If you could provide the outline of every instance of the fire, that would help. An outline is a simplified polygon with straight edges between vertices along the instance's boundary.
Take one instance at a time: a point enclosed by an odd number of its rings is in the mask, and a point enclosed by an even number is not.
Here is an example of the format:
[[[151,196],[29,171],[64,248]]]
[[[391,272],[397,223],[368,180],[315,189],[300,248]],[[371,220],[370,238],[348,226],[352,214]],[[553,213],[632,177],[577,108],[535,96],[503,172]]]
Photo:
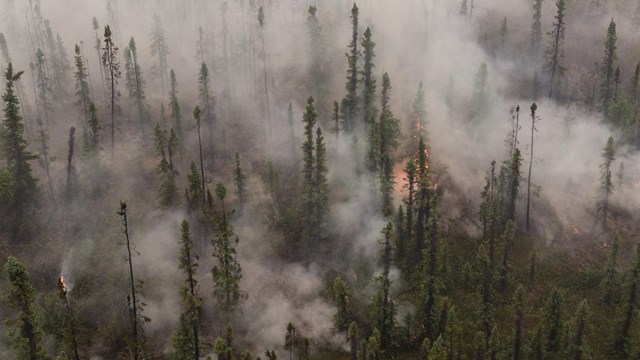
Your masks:
[[[573,226],[572,231],[573,235],[577,236],[578,234],[579,236],[581,232],[580,229],[575,226]]]
[[[603,242],[603,246],[604,248],[608,248],[611,246],[605,242],[604,244]]]
[[[60,275],[58,282],[58,286],[60,293],[61,297],[62,297],[66,296],[67,292],[67,285],[64,280],[64,276],[62,275]]]

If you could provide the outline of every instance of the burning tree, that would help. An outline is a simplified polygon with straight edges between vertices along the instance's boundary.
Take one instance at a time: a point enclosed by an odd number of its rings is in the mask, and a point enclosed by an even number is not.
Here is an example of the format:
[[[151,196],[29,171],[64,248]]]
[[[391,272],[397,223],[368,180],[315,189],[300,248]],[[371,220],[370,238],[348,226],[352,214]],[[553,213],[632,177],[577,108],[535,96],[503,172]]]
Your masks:
[[[72,345],[74,353],[75,360],[80,360],[77,343],[74,323],[73,320],[73,314],[71,310],[67,294],[68,293],[68,289],[67,285],[64,280],[64,276],[62,274],[58,280],[58,285],[59,297],[64,303],[66,311],[66,318],[68,330],[72,341]]]

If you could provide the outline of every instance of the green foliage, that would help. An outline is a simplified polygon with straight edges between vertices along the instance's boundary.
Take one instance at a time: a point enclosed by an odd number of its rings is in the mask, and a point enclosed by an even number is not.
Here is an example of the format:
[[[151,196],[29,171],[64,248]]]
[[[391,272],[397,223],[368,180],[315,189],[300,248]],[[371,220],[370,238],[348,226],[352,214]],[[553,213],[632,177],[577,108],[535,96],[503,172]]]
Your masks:
[[[337,331],[344,332],[350,331],[348,334],[350,338],[353,329],[357,334],[357,326],[352,320],[350,305],[351,292],[347,283],[342,278],[338,277],[334,281],[331,290],[333,302],[338,310],[334,316],[334,326]]]
[[[9,334],[13,341],[16,360],[43,360],[48,359],[44,351],[39,342],[42,335],[35,316],[33,308],[33,304],[35,300],[35,289],[31,284],[29,275],[25,267],[20,261],[10,255],[5,263],[4,270],[5,276],[8,282],[9,286],[2,300],[11,308],[18,311],[18,318],[5,322],[10,328]]]
[[[608,113],[610,104],[614,96],[614,88],[615,64],[617,60],[617,44],[616,25],[612,18],[607,30],[606,40],[604,44],[605,48],[603,57],[601,70],[602,74],[601,78],[602,82],[600,85],[600,96],[602,103],[602,108],[607,115]]]

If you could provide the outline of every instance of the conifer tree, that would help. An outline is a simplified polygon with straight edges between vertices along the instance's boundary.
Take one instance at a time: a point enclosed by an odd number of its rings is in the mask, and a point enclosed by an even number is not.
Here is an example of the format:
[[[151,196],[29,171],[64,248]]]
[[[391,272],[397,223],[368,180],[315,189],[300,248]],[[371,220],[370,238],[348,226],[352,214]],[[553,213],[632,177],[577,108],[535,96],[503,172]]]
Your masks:
[[[600,86],[600,91],[603,111],[607,114],[609,109],[610,102],[613,100],[615,68],[614,67],[617,60],[617,44],[616,25],[612,18],[608,28],[606,40],[604,44],[605,48],[604,54],[602,59],[601,76],[602,82]]]
[[[221,213],[216,219],[216,231],[215,238],[212,242],[213,248],[213,256],[215,259],[215,264],[212,271],[214,286],[214,294],[218,302],[219,309],[222,315],[232,317],[239,309],[240,303],[242,299],[246,298],[246,294],[240,290],[239,282],[242,277],[242,269],[237,259],[236,246],[239,240],[227,218],[224,206],[224,200],[226,196],[226,190],[223,184],[217,183],[215,190],[216,196],[222,205]]]
[[[572,335],[571,354],[571,359],[576,360],[580,360],[588,358],[587,351],[587,347],[585,344],[589,318],[590,314],[590,310],[586,298],[579,304],[574,321],[574,325],[575,327]]]
[[[127,213],[127,206],[124,201],[120,201],[120,211],[117,212],[122,218],[128,256],[127,260],[129,268],[129,275],[131,294],[127,296],[129,307],[132,331],[132,336],[129,345],[129,350],[132,355],[134,360],[138,360],[143,352],[141,331],[142,333],[141,322],[149,322],[148,318],[142,316],[142,311],[145,303],[136,300],[140,292],[141,283],[137,282],[133,270],[132,245],[129,236]]]
[[[85,65],[85,61],[80,51],[80,47],[76,44],[74,49],[75,55],[75,64],[76,70],[74,74],[76,95],[77,98],[76,103],[81,109],[85,122],[89,122],[89,104],[91,103],[87,69]]]
[[[636,315],[638,307],[638,289],[640,285],[640,246],[636,246],[636,253],[625,289],[626,292],[623,298],[625,302],[622,307],[623,311],[619,326],[619,331],[614,334],[613,349],[616,356],[620,359],[626,360],[631,358],[632,354],[632,343],[631,332],[633,328],[634,318]]]
[[[545,324],[545,328],[547,332],[545,350],[551,354],[556,354],[560,352],[563,341],[564,330],[563,313],[563,306],[564,300],[558,289],[554,287],[546,301],[544,310]]]
[[[374,299],[374,308],[376,312],[375,316],[376,320],[375,326],[380,332],[380,338],[379,345],[381,350],[386,350],[390,348],[392,344],[395,325],[394,317],[396,313],[396,307],[391,297],[390,290],[391,282],[390,278],[391,252],[391,247],[393,232],[393,226],[390,221],[382,231],[383,236],[381,257],[383,268],[382,272],[377,279],[379,283],[380,287]]]
[[[14,190],[11,203],[6,204],[9,215],[13,239],[17,238],[26,228],[27,213],[36,200],[37,191],[36,180],[33,176],[30,161],[36,158],[27,148],[28,144],[24,137],[24,127],[20,113],[19,101],[14,89],[15,82],[19,80],[23,72],[14,73],[10,62],[5,73],[6,86],[2,99],[4,103],[4,119],[2,124],[1,139],[2,151],[6,164],[7,171],[11,176]]]
[[[504,292],[506,288],[507,284],[508,264],[508,259],[512,249],[515,238],[515,233],[516,229],[515,224],[512,219],[508,219],[505,227],[504,232],[502,236],[504,244],[504,246],[502,262],[500,278],[500,290]]]
[[[353,325],[352,317],[350,310],[351,293],[348,285],[342,278],[338,277],[334,281],[331,289],[333,301],[337,309],[337,311],[333,319],[335,330],[346,333],[348,339],[350,336],[351,328]]]
[[[379,122],[377,125],[379,137],[378,149],[378,165],[380,181],[380,187],[382,195],[382,212],[384,216],[390,216],[392,212],[392,196],[393,186],[395,182],[393,171],[393,152],[399,147],[400,141],[402,136],[398,119],[393,114],[389,106],[391,85],[388,74],[386,72],[383,76],[382,89],[382,110]]]
[[[543,0],[533,0],[533,16],[531,28],[530,43],[530,56],[532,60],[536,61],[539,55],[542,38],[541,19],[542,4]]]
[[[191,213],[199,208],[199,206],[203,206],[205,201],[204,196],[202,185],[201,187],[202,180],[199,169],[193,160],[190,164],[190,170],[187,176],[187,187],[185,191],[185,195],[187,202],[187,209],[189,213]]]
[[[180,107],[177,95],[178,94],[176,77],[173,68],[170,71],[170,83],[169,104],[171,116],[172,124],[172,128],[175,130],[178,141],[178,149],[180,154],[181,162],[182,160],[184,144],[184,136],[182,124],[182,116]]]
[[[603,233],[606,233],[609,210],[609,198],[613,190],[612,173],[612,164],[615,159],[616,152],[616,148],[612,137],[610,135],[601,155],[603,162],[600,166],[601,171],[600,180],[600,188],[604,197],[600,203],[599,209],[602,214],[602,229]]]
[[[203,156],[201,136],[201,110],[199,106],[196,106],[193,111],[193,115],[196,123],[197,132],[198,136],[199,152],[200,166],[201,194],[203,195],[202,200],[202,204],[204,207],[205,201],[204,197],[205,191],[204,165]]]
[[[169,52],[165,39],[164,31],[162,25],[161,17],[156,13],[154,15],[152,29],[150,49],[151,47],[151,54],[155,59],[152,72],[160,78],[161,90],[164,97],[166,87],[168,66],[167,59]]]
[[[303,161],[303,184],[302,188],[303,196],[303,215],[307,220],[305,223],[304,232],[309,239],[313,229],[312,216],[314,208],[315,178],[314,179],[315,169],[314,144],[313,137],[313,130],[317,121],[317,114],[314,105],[314,101],[312,97],[307,100],[307,105],[303,116],[304,128],[304,134],[305,140],[302,145]]]
[[[532,118],[531,127],[531,140],[529,149],[530,153],[529,166],[527,181],[527,189],[526,212],[526,228],[529,232],[530,218],[530,208],[531,194],[532,170],[534,155],[534,134],[537,130],[536,125],[536,121],[540,119],[536,115],[537,106],[534,102],[530,107],[531,113],[531,120]]]
[[[102,50],[101,45],[102,41],[99,35],[98,31],[100,27],[97,19],[94,16],[92,19],[92,27],[94,31],[94,35],[95,43],[94,48],[97,54],[100,73],[100,78],[102,89],[104,95],[105,101],[107,98],[107,88],[105,82],[106,75],[102,59],[101,50]]]
[[[321,130],[319,126],[316,131],[314,178],[314,191],[315,195],[314,204],[314,230],[316,234],[315,238],[318,240],[324,240],[326,236],[326,221],[328,217],[329,210],[328,206],[329,194],[327,155],[326,148]]]
[[[348,46],[350,52],[346,54],[348,66],[346,82],[346,89],[347,93],[340,106],[343,123],[343,130],[350,133],[354,128],[358,110],[357,86],[358,82],[358,59],[360,55],[360,52],[358,48],[358,24],[359,10],[355,2],[351,10],[352,35],[350,45]]]
[[[19,313],[18,319],[8,321],[7,324],[16,329],[10,333],[14,344],[14,355],[16,360],[44,360],[48,359],[46,353],[40,344],[42,333],[38,325],[33,306],[36,294],[35,289],[31,283],[29,274],[23,264],[13,256],[9,256],[4,266],[4,271],[8,287],[3,298],[4,302],[11,308],[17,310]],[[11,64],[7,70],[11,71]]]
[[[97,157],[98,153],[100,149],[100,131],[101,129],[100,122],[97,116],[97,110],[93,102],[90,102],[88,107],[89,115],[86,126],[83,131],[83,151],[88,157],[93,158]]]
[[[272,130],[271,120],[270,105],[268,84],[268,80],[266,62],[266,57],[265,38],[264,33],[265,19],[264,10],[261,5],[258,12],[258,21],[260,28],[262,47],[263,73],[264,86],[265,94],[265,103],[267,115],[268,124],[268,134],[270,138]]]
[[[209,72],[207,65],[203,62],[201,66],[198,79],[200,102],[200,107],[204,112],[204,118],[209,134],[209,149],[212,168],[215,169],[214,146],[214,126],[216,122],[215,107],[215,99],[210,89]]]
[[[311,62],[309,68],[308,83],[308,87],[311,94],[316,100],[320,109],[325,104],[326,92],[323,85],[325,81],[326,72],[324,62],[324,53],[325,49],[323,32],[323,28],[317,16],[317,6],[310,5],[307,11],[308,14],[306,22],[309,41],[309,53],[311,58]]]
[[[507,18],[505,15],[502,25],[500,29],[500,55],[504,56],[508,38],[508,33]]]
[[[181,246],[178,258],[179,262],[178,268],[183,271],[186,276],[184,284],[180,289],[180,293],[183,303],[183,309],[180,319],[180,324],[178,329],[174,335],[172,341],[174,349],[171,359],[176,360],[199,359],[200,346],[199,332],[202,301],[198,294],[197,269],[198,268],[197,257],[194,250],[194,245],[192,241],[188,222],[183,220],[180,227],[181,236],[179,241]]]
[[[141,68],[138,61],[137,50],[134,38],[132,37],[129,42],[128,47],[125,51],[125,59],[128,59],[127,64],[127,69],[126,74],[129,91],[130,100],[135,103],[138,111],[138,115],[140,123],[141,134],[143,139],[145,138],[147,115],[146,97],[144,87],[146,85]]]
[[[154,129],[154,136],[156,152],[161,159],[157,167],[157,171],[160,175],[160,186],[159,191],[160,205],[164,207],[171,207],[177,201],[178,195],[177,186],[175,180],[177,172],[173,163],[173,155],[175,154],[178,140],[175,132],[171,128],[169,132],[165,129],[161,129],[159,124],[157,123]]]
[[[77,176],[75,167],[73,164],[73,160],[75,144],[75,133],[76,127],[71,126],[69,131],[68,146],[67,160],[66,171],[67,175],[66,182],[66,189],[65,191],[67,200],[73,197],[77,181]]]
[[[38,118],[36,121],[38,126],[37,136],[40,147],[40,156],[39,161],[44,170],[47,177],[47,182],[49,193],[50,198],[54,201],[54,193],[50,170],[50,165],[52,161],[49,155],[49,141],[50,137],[48,132],[45,128],[42,120]]]
[[[112,33],[108,24],[104,31],[104,44],[102,56],[102,63],[105,68],[106,76],[108,80],[108,91],[110,98],[110,114],[111,150],[111,159],[114,160],[115,154],[115,124],[116,118],[120,111],[119,106],[117,102],[120,96],[120,92],[117,88],[118,80],[121,76],[120,65],[118,61],[117,49],[112,38]]]
[[[560,61],[564,56],[565,17],[566,5],[565,0],[556,0],[556,7],[557,11],[554,17],[553,29],[549,34],[551,40],[546,52],[547,58],[547,70],[549,73],[549,97],[553,97],[554,93],[554,85],[558,76],[562,77],[563,75],[564,69],[560,63]]]
[[[52,106],[49,100],[52,93],[49,83],[49,79],[48,79],[45,61],[45,56],[44,52],[40,48],[36,52],[36,60],[37,78],[38,96],[39,108],[41,109],[44,120],[44,122],[48,127],[49,123],[49,114],[52,110]]]
[[[241,215],[247,200],[246,187],[246,177],[243,173],[240,166],[240,158],[238,153],[236,151],[235,158],[236,166],[234,180],[236,187],[238,202],[238,210]]]
[[[375,105],[376,81],[373,72],[375,66],[373,62],[375,55],[375,43],[371,38],[372,36],[370,28],[367,28],[363,35],[362,43],[361,45],[363,49],[363,63],[362,76],[363,92],[362,96],[363,106],[363,116],[365,124],[371,125],[375,121],[377,109]]]
[[[520,285],[515,291],[513,300],[514,302],[516,316],[515,317],[515,325],[513,341],[513,360],[519,360],[523,358],[523,332],[524,310],[524,305],[525,295],[524,288]]]
[[[349,327],[348,333],[349,337],[350,347],[350,360],[358,360],[358,327],[356,322],[352,321]]]

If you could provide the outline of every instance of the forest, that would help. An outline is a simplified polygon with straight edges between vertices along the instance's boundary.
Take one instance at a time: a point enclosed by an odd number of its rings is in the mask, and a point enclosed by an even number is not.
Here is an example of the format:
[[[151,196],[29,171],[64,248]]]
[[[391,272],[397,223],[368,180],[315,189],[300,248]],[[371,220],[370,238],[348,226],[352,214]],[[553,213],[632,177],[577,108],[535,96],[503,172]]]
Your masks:
[[[200,360],[455,360],[640,359],[640,0],[327,0],[0,0],[0,267],[0,358],[23,360]]]

